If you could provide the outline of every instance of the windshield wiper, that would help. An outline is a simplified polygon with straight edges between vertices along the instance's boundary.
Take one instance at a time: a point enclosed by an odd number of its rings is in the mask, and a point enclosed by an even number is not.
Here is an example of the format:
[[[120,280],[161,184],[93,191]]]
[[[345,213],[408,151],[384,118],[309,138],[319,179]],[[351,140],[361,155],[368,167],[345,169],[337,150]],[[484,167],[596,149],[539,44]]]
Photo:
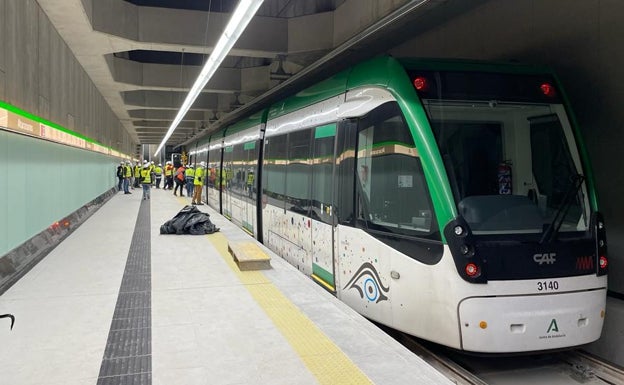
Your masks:
[[[551,242],[554,240],[560,229],[567,213],[573,202],[573,199],[581,187],[585,177],[579,173],[575,175],[571,176],[572,183],[566,192],[563,200],[558,208],[552,221],[544,231],[539,243],[542,244],[546,241]]]

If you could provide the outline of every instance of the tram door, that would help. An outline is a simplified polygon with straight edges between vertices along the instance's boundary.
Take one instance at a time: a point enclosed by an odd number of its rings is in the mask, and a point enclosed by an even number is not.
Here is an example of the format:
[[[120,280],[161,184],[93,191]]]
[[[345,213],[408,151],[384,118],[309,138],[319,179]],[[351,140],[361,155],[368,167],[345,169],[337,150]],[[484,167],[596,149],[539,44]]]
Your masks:
[[[335,292],[334,245],[335,232],[334,217],[333,187],[335,158],[334,152],[336,133],[336,123],[315,127],[312,151],[311,211],[312,223],[312,278],[331,292]]]

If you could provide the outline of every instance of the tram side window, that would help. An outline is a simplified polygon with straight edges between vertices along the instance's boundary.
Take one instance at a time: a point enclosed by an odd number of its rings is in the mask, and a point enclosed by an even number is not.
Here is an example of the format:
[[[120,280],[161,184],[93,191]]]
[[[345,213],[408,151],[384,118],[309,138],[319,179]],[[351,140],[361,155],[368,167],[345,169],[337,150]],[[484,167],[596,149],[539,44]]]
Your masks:
[[[356,138],[358,119],[350,119],[340,121],[336,139],[336,183],[335,187],[336,206],[333,210],[338,219],[338,222],[345,225],[353,225],[354,217],[354,196],[355,160]]]
[[[247,196],[252,197],[255,192],[255,187],[257,183],[255,176],[257,173],[257,169],[258,149],[257,142],[252,142],[244,143],[243,148],[244,152],[243,157],[244,160],[242,165],[243,167],[243,175],[242,173],[243,181],[243,191],[246,191]]]
[[[331,224],[332,212],[332,177],[333,165],[334,143],[336,132],[336,123],[324,126],[316,127],[314,131],[313,153],[312,160],[311,209],[310,215],[313,219],[317,219]]]
[[[311,133],[311,129],[288,133],[288,160],[286,174],[286,193],[287,199],[285,208],[301,214],[308,215],[310,206],[309,202],[312,171],[310,165]]]
[[[242,144],[234,145],[233,152],[231,168],[230,174],[228,180],[229,184],[229,188],[233,194],[241,195],[244,185],[244,181],[243,181],[245,173],[244,169],[246,160],[246,156]]]
[[[196,165],[203,161],[207,163],[208,157],[208,153],[205,149],[203,152],[195,156],[194,162],[191,163],[195,165]]]
[[[224,190],[225,189],[229,189],[231,182],[231,175],[232,165],[234,157],[234,146],[229,146],[224,148],[223,161],[223,168],[221,177]]]
[[[390,102],[377,108],[360,121],[358,131],[356,188],[357,200],[357,209],[356,213],[358,225],[374,230],[409,235],[430,234],[435,228],[433,221],[433,210],[420,159],[409,130],[396,103]]]
[[[208,156],[208,162],[207,160],[209,174],[207,174],[208,178],[207,179],[207,184],[209,188],[220,189],[220,181],[218,175],[220,165],[221,155],[221,149],[214,149],[209,151]]]
[[[265,139],[265,145],[262,180],[263,194],[268,198],[268,203],[280,207],[284,207],[286,182],[287,143],[287,134],[271,137]]]

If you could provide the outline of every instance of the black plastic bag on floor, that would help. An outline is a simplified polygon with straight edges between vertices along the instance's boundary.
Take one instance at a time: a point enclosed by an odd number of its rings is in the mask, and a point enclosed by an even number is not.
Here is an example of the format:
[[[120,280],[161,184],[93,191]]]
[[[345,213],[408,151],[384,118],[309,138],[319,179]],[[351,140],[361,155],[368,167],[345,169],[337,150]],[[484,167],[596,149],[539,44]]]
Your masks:
[[[209,220],[209,214],[202,212],[196,206],[187,205],[170,220],[166,222],[161,226],[160,231],[161,234],[187,234],[196,235],[211,234],[220,230]]]

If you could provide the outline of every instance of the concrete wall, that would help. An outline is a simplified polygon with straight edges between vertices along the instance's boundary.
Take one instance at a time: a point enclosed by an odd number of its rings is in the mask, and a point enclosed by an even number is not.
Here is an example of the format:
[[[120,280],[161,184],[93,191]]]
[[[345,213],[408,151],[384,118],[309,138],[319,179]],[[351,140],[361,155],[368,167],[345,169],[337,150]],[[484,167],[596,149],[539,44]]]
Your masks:
[[[119,121],[48,19],[35,0],[0,0],[0,100],[127,154],[134,153],[134,145]],[[118,160],[106,155],[0,130],[0,202],[0,264],[6,267],[2,256],[94,199],[111,190],[115,184],[115,167]]]
[[[154,42],[195,46],[204,51],[204,47],[213,47],[216,43],[229,19],[230,14],[214,12],[209,13],[180,9],[170,9],[158,7],[137,6],[122,0],[83,0],[82,2],[90,12],[89,16],[94,30],[140,42]],[[282,52],[286,50],[288,38],[288,19],[265,17],[255,17],[251,22],[236,44],[236,50],[243,52],[250,50],[250,55],[257,51]]]
[[[620,160],[624,131],[621,123],[624,119],[624,70],[624,51],[621,45],[624,28],[620,18],[624,13],[624,1],[618,0],[492,0],[474,10],[392,49],[391,53],[396,56],[449,57],[491,60],[512,60],[550,65],[557,71],[568,93],[585,138],[592,161],[598,189],[600,209],[604,214],[607,227],[610,263],[609,289],[624,295],[624,216],[624,175]],[[624,334],[621,326],[624,319],[623,302],[610,297],[607,307],[607,318],[601,339],[588,347],[590,351],[620,365],[624,365]]]
[[[367,27],[396,9],[408,2],[407,0],[347,0],[335,10],[334,21],[334,48],[363,30]]]
[[[134,143],[108,105],[35,0],[0,0],[0,99],[50,121],[82,134],[103,144],[125,153],[130,154],[134,152]]]

